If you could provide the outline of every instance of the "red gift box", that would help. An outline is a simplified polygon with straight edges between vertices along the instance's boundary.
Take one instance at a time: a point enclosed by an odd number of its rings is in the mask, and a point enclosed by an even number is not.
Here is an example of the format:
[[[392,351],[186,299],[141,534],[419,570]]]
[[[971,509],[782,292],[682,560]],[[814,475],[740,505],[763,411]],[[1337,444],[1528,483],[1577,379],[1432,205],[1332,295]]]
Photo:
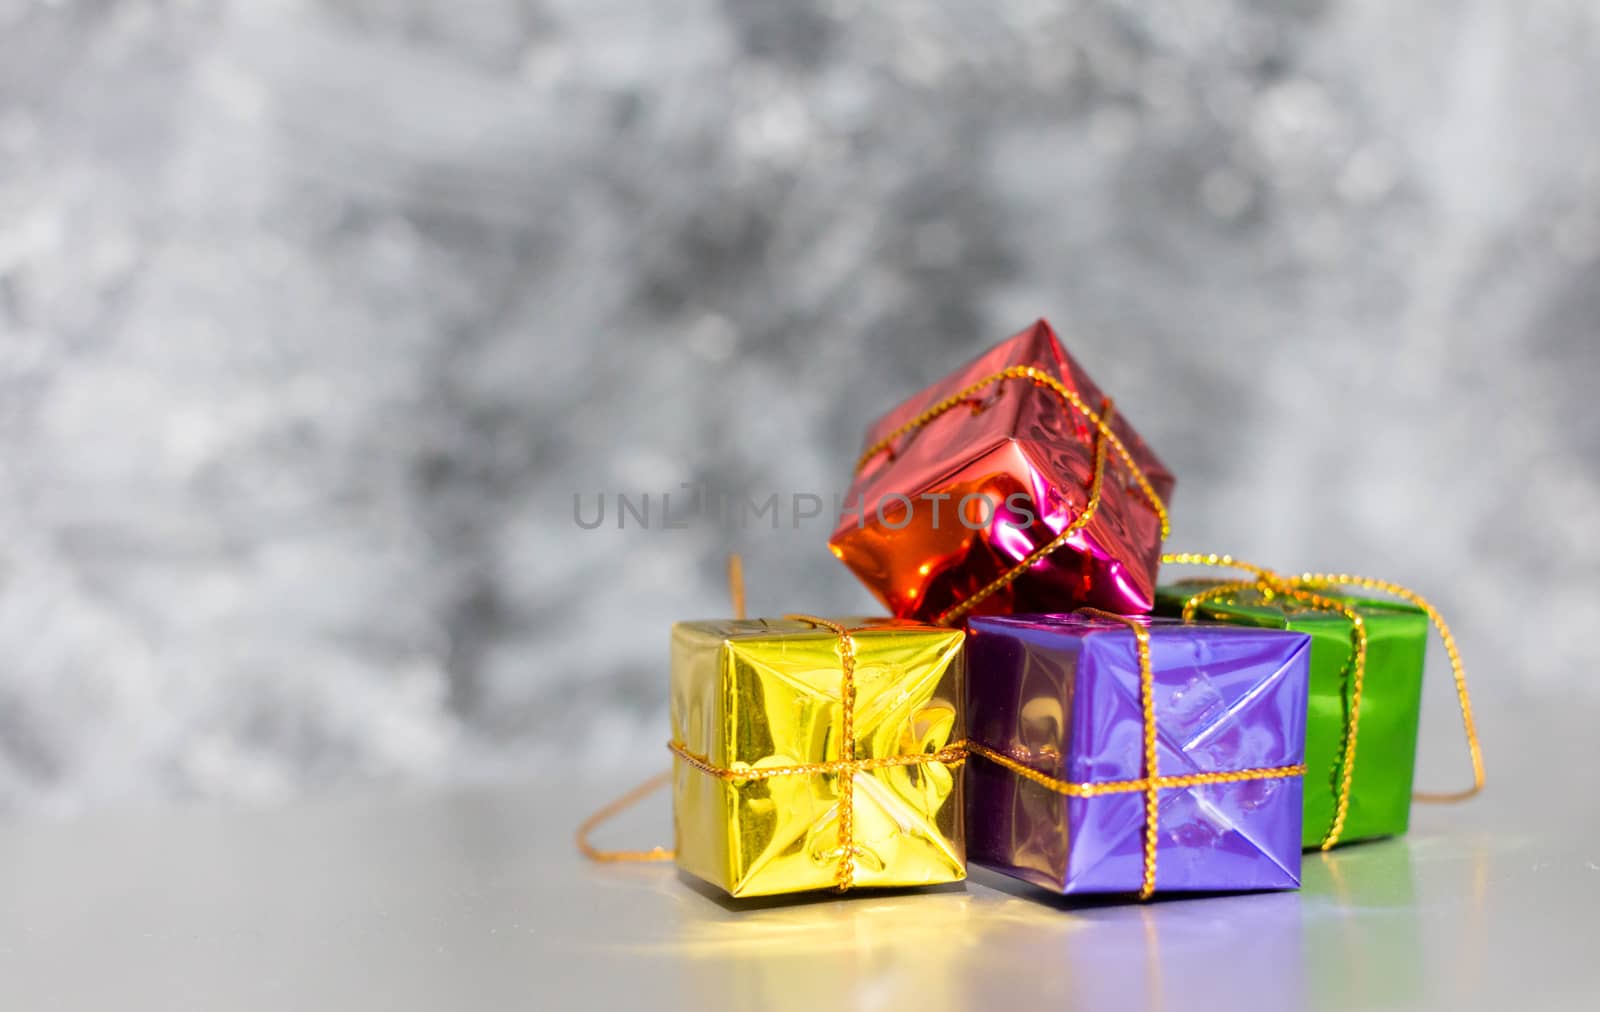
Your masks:
[[[953,624],[969,614],[1066,611],[1085,605],[1128,614],[1149,612],[1174,478],[1061,344],[1047,321],[1040,320],[886,414],[869,428],[861,461],[829,546],[897,616]]]

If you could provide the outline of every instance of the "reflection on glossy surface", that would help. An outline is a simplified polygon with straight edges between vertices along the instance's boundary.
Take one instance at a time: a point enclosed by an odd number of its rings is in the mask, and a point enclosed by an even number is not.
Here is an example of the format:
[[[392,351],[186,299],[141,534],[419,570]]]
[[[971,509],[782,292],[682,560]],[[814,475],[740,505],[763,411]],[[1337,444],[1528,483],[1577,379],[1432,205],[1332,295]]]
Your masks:
[[[815,1009],[840,998],[870,1006],[914,994],[918,1009],[1017,1008],[1190,1010],[1394,1007],[1471,1007],[1483,988],[1485,962],[1496,957],[1488,933],[1489,867],[1496,857],[1480,846],[1457,849],[1437,837],[1418,847],[1405,840],[1382,841],[1306,856],[1302,891],[1191,899],[1160,897],[1146,905],[1057,896],[978,867],[966,884],[928,892],[763,903],[726,900],[672,879],[659,887],[677,913],[660,937],[619,951],[619,958],[652,957],[674,968],[680,1007],[768,1008],[781,1012]],[[1515,859],[1515,845],[1504,848],[1498,859]]]
[[[1123,623],[1081,615],[982,617],[970,622],[968,716],[972,739],[1050,777],[1074,783],[1099,783],[1143,777],[1143,727],[1136,637]],[[1309,639],[1304,634],[1152,619],[1149,624],[1159,767],[1163,776],[1293,766],[1301,761]],[[968,765],[968,842],[971,861],[1063,893],[1137,892],[1143,877],[1145,801],[1141,793],[1066,798],[977,756]],[[1292,888],[1299,882],[1301,794],[1298,776],[1162,790],[1158,805],[1157,892]]]
[[[1421,933],[1418,929],[1415,886],[1407,847],[1372,845],[1306,855],[1304,878],[1307,930],[1305,957],[1313,993],[1322,996],[1356,993],[1381,996],[1384,1004],[1399,1004],[1415,1000],[1424,990]],[[1366,887],[1356,893],[1355,881]],[[1358,908],[1364,917],[1352,917]]]
[[[1402,841],[1379,841],[1307,856],[1303,896],[1306,907],[1306,963],[1319,1009],[1344,1009],[1360,1002],[1405,1008],[1428,1001],[1437,1006],[1467,1004],[1483,990],[1486,962],[1494,958],[1490,940],[1490,867],[1495,858],[1481,840],[1456,849],[1431,840],[1418,845]],[[1514,857],[1514,843],[1501,852],[1501,860]],[[1418,866],[1430,869],[1426,881],[1419,881]],[[1533,979],[1528,999],[1542,991]],[[1517,930],[1516,924],[1502,924],[1500,931]]]
[[[1409,823],[1426,646],[1431,628],[1423,610],[1399,602],[1347,597],[1366,625],[1368,646],[1350,798],[1341,843],[1404,833]],[[1350,622],[1342,616],[1280,596],[1269,599],[1253,590],[1227,598],[1207,600],[1198,610],[1205,619],[1303,632],[1312,636],[1310,686],[1306,733],[1305,810],[1302,841],[1307,848],[1319,845],[1334,818],[1351,688],[1346,670],[1351,653]],[[1203,579],[1161,586],[1157,593],[1158,613],[1178,615],[1190,595],[1214,583]]]
[[[813,1012],[835,1002],[840,979],[850,979],[862,1005],[877,1005],[911,984],[921,996],[916,1008],[933,1012],[968,1008],[965,979],[991,946],[1007,946],[1017,938],[1057,938],[1083,927],[1073,920],[1021,897],[978,904],[961,886],[930,891],[864,894],[846,899],[791,900],[756,906],[699,896],[684,906],[680,930],[646,948],[677,964],[687,994],[718,995],[717,1003],[731,1009]]]
[[[1226,980],[1236,980],[1247,993],[1238,1007],[1252,1009],[1288,1009],[1304,1004],[1304,974],[1298,958],[1300,935],[1298,896],[1283,893],[1242,896],[1235,899],[1249,909],[1238,921],[1224,922],[1179,899],[1141,907],[1112,907],[1076,911],[1087,927],[1060,950],[1067,1007],[1093,1010],[1139,1008],[1174,1011],[1208,1007],[1207,996]]]
[[[1253,1008],[1291,1008],[1301,1003],[1303,984],[1299,908],[1294,894],[1261,894],[1239,897],[1249,916],[1232,927],[1179,902],[1150,905],[1078,905],[979,870],[976,885],[915,893],[867,894],[851,899],[794,899],[763,903],[724,900],[694,886],[685,889],[678,928],[661,939],[630,948],[625,955],[658,957],[676,966],[685,995],[713,996],[716,1007],[802,1012],[825,1007],[842,993],[854,995],[856,1005],[893,1007],[892,996],[913,991],[917,1009],[1032,1008],[1034,995],[1051,994],[1058,1008],[1195,1008],[1191,986],[1198,975],[1221,980],[1239,971],[1234,954],[1248,946]]]
[[[851,759],[931,755],[965,735],[961,714],[963,633],[890,620],[845,620],[855,646],[853,727],[855,754],[841,757],[842,713],[839,637],[831,631],[788,619],[678,623],[672,638],[671,714],[673,739],[720,769],[769,768]],[[849,840],[854,849],[853,887],[911,886],[957,881],[965,875],[960,773],[938,762],[838,773],[806,773],[753,781],[726,781],[678,760],[674,775],[675,843],[679,867],[735,896],[757,896],[834,887],[842,857],[839,777],[853,776]]]
[[[834,551],[895,614],[931,620],[1007,571],[1030,552],[1049,543],[1083,511],[1093,468],[1094,430],[1080,413],[1064,406],[1055,395],[1029,382],[1008,380],[975,395],[971,408],[952,410],[899,439],[893,449],[874,458],[855,477],[846,503],[862,506],[862,513],[843,516],[829,543]],[[1100,504],[1089,524],[1009,586],[981,603],[974,612],[1060,611],[1087,604],[1129,614],[1149,611],[1161,538],[1159,518],[1116,454],[1110,456]],[[931,406],[988,375],[1018,364],[1043,368],[1098,409],[1104,395],[1062,347],[1047,323],[1041,320],[883,416],[869,428],[864,445],[872,445]],[[1175,480],[1118,412],[1111,425],[1162,499],[1170,500]],[[1014,493],[1025,493],[1034,521],[1000,507],[987,516],[973,499],[964,524],[957,512],[965,495],[981,494],[1003,508]]]
[[[1045,1012],[1140,1010],[1448,1009],[1452,1012],[1590,1011],[1600,990],[1593,926],[1600,896],[1600,770],[1593,758],[1594,706],[1571,699],[1556,708],[1485,707],[1481,726],[1497,757],[1489,790],[1470,806],[1417,806],[1409,835],[1306,856],[1300,892],[1155,899],[1146,905],[1065,898],[980,868],[964,883],[916,891],[738,901],[690,884],[669,865],[594,865],[574,852],[570,831],[598,804],[636,779],[555,767],[537,781],[463,793],[331,801],[270,812],[183,810],[40,824],[0,823],[0,1009],[187,1009],[435,1012],[439,1009],[647,1009],[651,1012],[1009,1009]],[[647,845],[664,839],[671,805],[661,794],[607,826],[602,845]]]

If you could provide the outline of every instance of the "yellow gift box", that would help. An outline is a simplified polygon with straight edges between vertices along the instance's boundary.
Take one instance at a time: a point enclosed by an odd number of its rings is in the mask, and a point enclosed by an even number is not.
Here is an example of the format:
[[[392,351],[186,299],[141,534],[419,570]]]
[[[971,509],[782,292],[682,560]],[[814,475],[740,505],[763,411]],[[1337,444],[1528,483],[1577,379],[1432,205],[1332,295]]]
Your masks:
[[[672,627],[671,709],[676,860],[682,869],[738,898],[831,888],[898,887],[954,882],[966,877],[960,765],[964,758],[962,632],[891,619],[796,618],[683,622]]]

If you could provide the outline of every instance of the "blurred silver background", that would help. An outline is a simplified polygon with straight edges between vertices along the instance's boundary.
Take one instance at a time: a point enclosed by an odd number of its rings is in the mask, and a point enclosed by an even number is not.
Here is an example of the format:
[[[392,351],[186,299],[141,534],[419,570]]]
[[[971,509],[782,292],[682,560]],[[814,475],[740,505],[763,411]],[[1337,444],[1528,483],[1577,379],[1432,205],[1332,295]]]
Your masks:
[[[745,552],[753,611],[863,612],[872,602],[824,548],[828,529],[579,530],[572,495],[678,491],[684,481],[753,492],[842,491],[868,419],[1043,314],[1178,475],[1173,548],[1224,550],[1291,569],[1340,568],[1393,578],[1430,594],[1454,621],[1485,713],[1552,695],[1595,709],[1600,443],[1600,7],[1570,2],[1099,2],[869,3],[864,0],[251,0],[239,3],[0,0],[0,811],[29,816],[196,797],[266,803],[313,791],[559,774],[565,764],[661,765],[667,625],[726,612],[723,555]],[[1445,777],[1463,778],[1443,668],[1432,670],[1425,750]]]

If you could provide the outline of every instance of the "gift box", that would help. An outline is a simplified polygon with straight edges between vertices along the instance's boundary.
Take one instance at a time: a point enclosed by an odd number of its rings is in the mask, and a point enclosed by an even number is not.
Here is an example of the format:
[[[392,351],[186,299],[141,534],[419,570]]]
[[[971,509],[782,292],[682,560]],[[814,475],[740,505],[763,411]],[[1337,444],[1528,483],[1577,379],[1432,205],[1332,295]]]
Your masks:
[[[679,622],[672,631],[670,699],[676,860],[683,870],[738,897],[838,888],[913,886],[958,881],[966,877],[962,801],[964,653],[963,633],[894,619],[794,619]]]
[[[1299,885],[1304,731],[1310,638],[1306,634],[1206,623],[1079,613],[975,618],[969,624],[967,709],[969,725],[967,832],[969,861],[1064,894],[1283,889]]]
[[[1430,626],[1427,612],[1410,604],[1344,595],[1332,588],[1285,593],[1201,579],[1183,581],[1158,588],[1157,611],[1181,617],[1188,602],[1195,599],[1197,617],[1244,626],[1291,630],[1311,635],[1310,682],[1305,749],[1307,768],[1303,845],[1309,848],[1404,833],[1408,826],[1416,753],[1426,643]],[[1355,711],[1353,623],[1344,608],[1362,617],[1366,643],[1359,709]],[[1359,714],[1348,786],[1344,786],[1344,758],[1352,711]],[[1341,792],[1348,798],[1343,821],[1335,830]]]
[[[1063,347],[1043,319],[887,413],[872,425],[830,547],[895,615],[948,624],[972,614],[1067,610],[1085,604],[1125,613],[1149,612],[1174,478]]]

